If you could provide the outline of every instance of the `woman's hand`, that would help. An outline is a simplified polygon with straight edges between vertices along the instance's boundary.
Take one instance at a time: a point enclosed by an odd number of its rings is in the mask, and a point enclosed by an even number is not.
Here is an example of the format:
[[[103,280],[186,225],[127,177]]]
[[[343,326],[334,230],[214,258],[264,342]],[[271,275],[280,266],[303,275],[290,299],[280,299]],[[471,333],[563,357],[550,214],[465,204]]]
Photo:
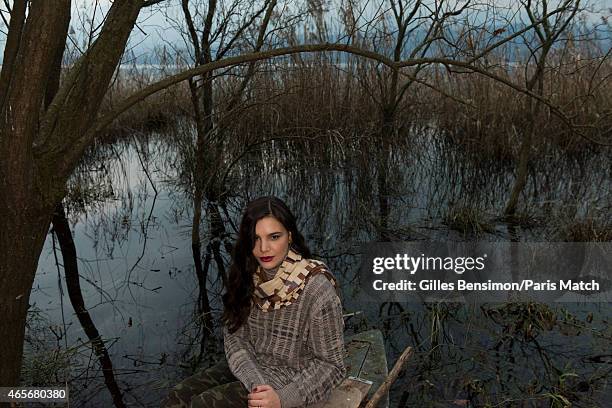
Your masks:
[[[264,408],[281,408],[280,398],[276,392],[271,386],[267,385],[259,385],[253,389],[251,393],[248,394],[248,407],[251,408],[259,407]]]

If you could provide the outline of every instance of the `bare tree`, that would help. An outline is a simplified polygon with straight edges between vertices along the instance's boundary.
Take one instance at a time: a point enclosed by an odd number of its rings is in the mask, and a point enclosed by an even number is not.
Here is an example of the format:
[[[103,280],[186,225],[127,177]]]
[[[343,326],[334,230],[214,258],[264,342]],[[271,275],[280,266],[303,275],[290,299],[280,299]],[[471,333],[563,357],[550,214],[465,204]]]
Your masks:
[[[396,122],[399,111],[407,107],[403,102],[415,85],[428,88],[444,96],[468,105],[461,94],[449,94],[443,85],[434,82],[436,77],[432,73],[439,65],[446,67],[449,75],[477,72],[527,95],[527,121],[531,127],[522,137],[517,168],[517,176],[504,211],[506,215],[514,215],[520,194],[526,184],[533,138],[542,110],[546,108],[572,128],[570,119],[549,102],[549,96],[544,93],[544,80],[550,53],[553,48],[563,46],[560,37],[572,30],[574,20],[584,8],[580,0],[523,0],[499,6],[493,3],[468,1],[445,1],[423,2],[419,0],[385,0],[376,3],[366,2],[362,6],[350,0],[345,17],[346,37],[350,42],[362,44],[387,56],[396,66],[381,65],[372,68],[376,76],[367,75],[360,80],[379,107],[380,144],[383,150],[388,150],[387,143],[398,129]],[[524,84],[515,83],[496,74],[493,52],[500,47],[518,42],[529,52]],[[382,155],[377,164],[377,177],[380,217],[380,237],[385,241],[389,211],[389,199],[387,155]],[[521,11],[528,17],[526,23],[521,20]],[[358,18],[354,17],[354,10],[362,10]],[[410,61],[408,66],[401,61]]]
[[[427,64],[437,63],[469,70],[495,78],[492,74],[474,63],[497,45],[491,45],[472,58],[458,60],[423,54],[408,57],[401,53],[399,59],[352,45],[336,43],[309,44],[267,49],[235,56],[222,55],[217,61],[205,56],[204,62],[182,72],[163,79],[131,95],[109,112],[99,115],[100,106],[142,7],[159,2],[159,0],[116,0],[111,4],[95,39],[58,82],[62,54],[67,41],[71,7],[70,0],[40,1],[14,0],[7,20],[7,12],[2,13],[8,24],[0,84],[0,212],[3,221],[0,230],[0,313],[3,317],[0,328],[5,344],[0,350],[0,385],[15,386],[19,380],[26,317],[31,289],[39,258],[54,210],[64,197],[66,183],[87,148],[91,146],[96,136],[120,114],[148,96],[179,82],[197,76],[204,78],[213,71],[285,55],[312,52],[340,51],[375,60],[389,67],[392,71]],[[524,87],[501,80],[504,84],[544,102],[548,102]],[[409,13],[398,19],[400,23],[410,17]],[[206,52],[206,45],[199,50]]]
[[[0,350],[0,383],[6,386],[16,385],[19,380],[26,317],[32,283],[53,212],[64,196],[66,182],[85,151],[93,142],[96,135],[113,121],[116,116],[149,95],[183,80],[222,68],[292,53],[334,50],[334,45],[294,47],[227,58],[198,67],[162,80],[131,96],[109,113],[98,117],[101,103],[141,9],[153,1],[118,0],[112,3],[96,39],[70,69],[56,91],[51,89],[58,83],[53,79],[60,72],[61,55],[66,44],[71,8],[71,1],[33,2],[16,0],[11,9],[0,81],[0,105],[3,114],[0,124],[0,212],[3,222],[0,232],[0,312],[4,317],[0,325],[6,344]],[[41,110],[46,94],[54,95],[46,110]],[[377,54],[356,49],[351,51],[373,56]]]
[[[211,71],[188,79],[196,131],[196,136],[191,177],[193,190],[192,249],[196,275],[199,285],[199,314],[203,317],[204,333],[200,356],[213,323],[208,297],[207,281],[211,260],[215,261],[219,274],[225,284],[226,278],[225,265],[221,251],[221,243],[225,242],[226,249],[230,252],[230,244],[226,241],[227,233],[220,209],[223,194],[218,182],[218,175],[223,158],[224,134],[221,120],[236,106],[248,84],[255,74],[255,62],[250,62],[238,88],[228,103],[224,104],[225,110],[215,100],[215,72]],[[222,59],[227,53],[234,53],[240,45],[247,42],[249,33],[255,30],[257,35],[254,41],[254,53],[262,49],[267,31],[277,0],[267,0],[256,6],[249,2],[236,0],[220,7],[216,0],[210,0],[206,2],[182,0],[181,4],[186,30],[185,36],[193,58],[187,65],[197,67]],[[203,264],[201,235],[202,209],[205,199],[210,236]],[[237,14],[241,16],[238,22],[232,18]],[[211,46],[215,42],[215,49]],[[205,14],[199,11],[206,10]]]
[[[526,72],[525,79],[525,89],[539,96],[544,98],[544,82],[549,56],[553,47],[561,35],[571,28],[574,20],[581,6],[581,0],[563,0],[557,6],[561,12],[552,17],[547,15],[551,3],[547,0],[529,0],[521,2],[531,24],[541,20],[542,24],[535,27],[533,32],[523,35],[526,47],[529,51],[529,57],[525,68],[531,72]],[[506,216],[513,216],[516,211],[520,195],[526,184],[531,157],[532,143],[542,109],[542,102],[531,97],[528,101],[527,118],[528,128],[522,136],[522,140],[519,155],[516,178],[504,211]]]

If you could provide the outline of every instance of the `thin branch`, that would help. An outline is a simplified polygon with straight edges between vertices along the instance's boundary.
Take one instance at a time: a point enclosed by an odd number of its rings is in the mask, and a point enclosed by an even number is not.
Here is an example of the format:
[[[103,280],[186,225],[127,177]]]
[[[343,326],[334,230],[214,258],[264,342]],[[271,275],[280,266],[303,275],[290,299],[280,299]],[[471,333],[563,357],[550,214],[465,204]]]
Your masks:
[[[189,35],[191,39],[192,44],[194,48],[194,55],[195,61],[200,61],[201,57],[201,53],[198,36],[195,27],[193,18],[189,9],[189,0],[182,0],[181,5],[185,18],[185,22],[187,26]]]
[[[5,12],[5,10],[0,10],[0,15],[2,19],[4,24],[7,28],[9,27],[9,23],[4,14]],[[5,35],[7,34],[3,32]],[[10,16],[10,11],[9,14]]]
[[[11,14],[10,24],[8,26],[8,34],[5,46],[3,62],[0,77],[0,108],[4,107],[10,83],[12,79],[14,66],[20,46],[22,33],[25,20],[26,8],[26,0],[16,0]]]
[[[261,50],[264,44],[265,37],[272,13],[277,3],[277,0],[271,0],[266,11],[264,18],[260,26],[259,31],[254,50],[256,52]],[[256,63],[252,61],[247,68],[247,72],[237,92],[236,91],[228,104],[230,110],[236,105],[244,92],[255,73]]]
[[[149,7],[162,2],[166,0],[147,0],[142,4],[141,8],[144,8]]]
[[[245,22],[237,31],[227,44],[223,48],[218,51],[217,55],[217,59],[221,59],[232,47],[235,42],[239,39],[242,34],[247,28],[251,26],[254,21],[268,8],[267,1],[257,12],[252,15],[250,19]]]

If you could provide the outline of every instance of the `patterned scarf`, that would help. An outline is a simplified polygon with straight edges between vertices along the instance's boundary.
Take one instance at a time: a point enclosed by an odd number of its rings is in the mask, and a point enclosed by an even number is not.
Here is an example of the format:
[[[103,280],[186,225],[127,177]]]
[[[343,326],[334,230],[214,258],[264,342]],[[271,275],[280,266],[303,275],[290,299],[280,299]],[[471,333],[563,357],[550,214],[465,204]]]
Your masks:
[[[289,249],[288,254],[280,266],[273,279],[265,282],[265,273],[259,266],[257,272],[253,274],[254,288],[253,301],[265,312],[278,309],[284,306],[288,306],[300,296],[307,282],[311,277],[321,273],[329,280],[338,291],[337,282],[324,263],[316,260],[307,259],[303,259],[301,255]]]

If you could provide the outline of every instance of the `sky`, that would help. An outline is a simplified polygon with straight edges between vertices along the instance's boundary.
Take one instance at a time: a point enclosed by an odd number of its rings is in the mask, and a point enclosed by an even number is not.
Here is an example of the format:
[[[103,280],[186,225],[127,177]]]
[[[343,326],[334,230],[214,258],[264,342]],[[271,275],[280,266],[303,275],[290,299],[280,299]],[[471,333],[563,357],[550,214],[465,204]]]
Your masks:
[[[133,31],[127,48],[132,51],[139,60],[143,60],[152,55],[155,49],[163,46],[182,49],[186,48],[184,41],[179,30],[183,30],[182,13],[180,6],[180,0],[166,0],[158,4],[144,9],[140,13],[137,25]],[[72,44],[81,49],[86,48],[88,34],[92,29],[96,32],[111,4],[112,0],[74,0],[72,4],[71,31]],[[591,17],[595,20],[603,18],[612,18],[612,0],[588,0],[594,9],[604,11]],[[330,12],[330,19],[335,17],[334,6],[340,0],[329,0],[325,2]],[[495,0],[496,6],[506,6],[519,3],[515,0]],[[4,48],[6,27],[2,24],[3,31],[0,35],[0,49]],[[227,3],[221,0],[220,4]],[[556,4],[559,0],[552,2]]]

